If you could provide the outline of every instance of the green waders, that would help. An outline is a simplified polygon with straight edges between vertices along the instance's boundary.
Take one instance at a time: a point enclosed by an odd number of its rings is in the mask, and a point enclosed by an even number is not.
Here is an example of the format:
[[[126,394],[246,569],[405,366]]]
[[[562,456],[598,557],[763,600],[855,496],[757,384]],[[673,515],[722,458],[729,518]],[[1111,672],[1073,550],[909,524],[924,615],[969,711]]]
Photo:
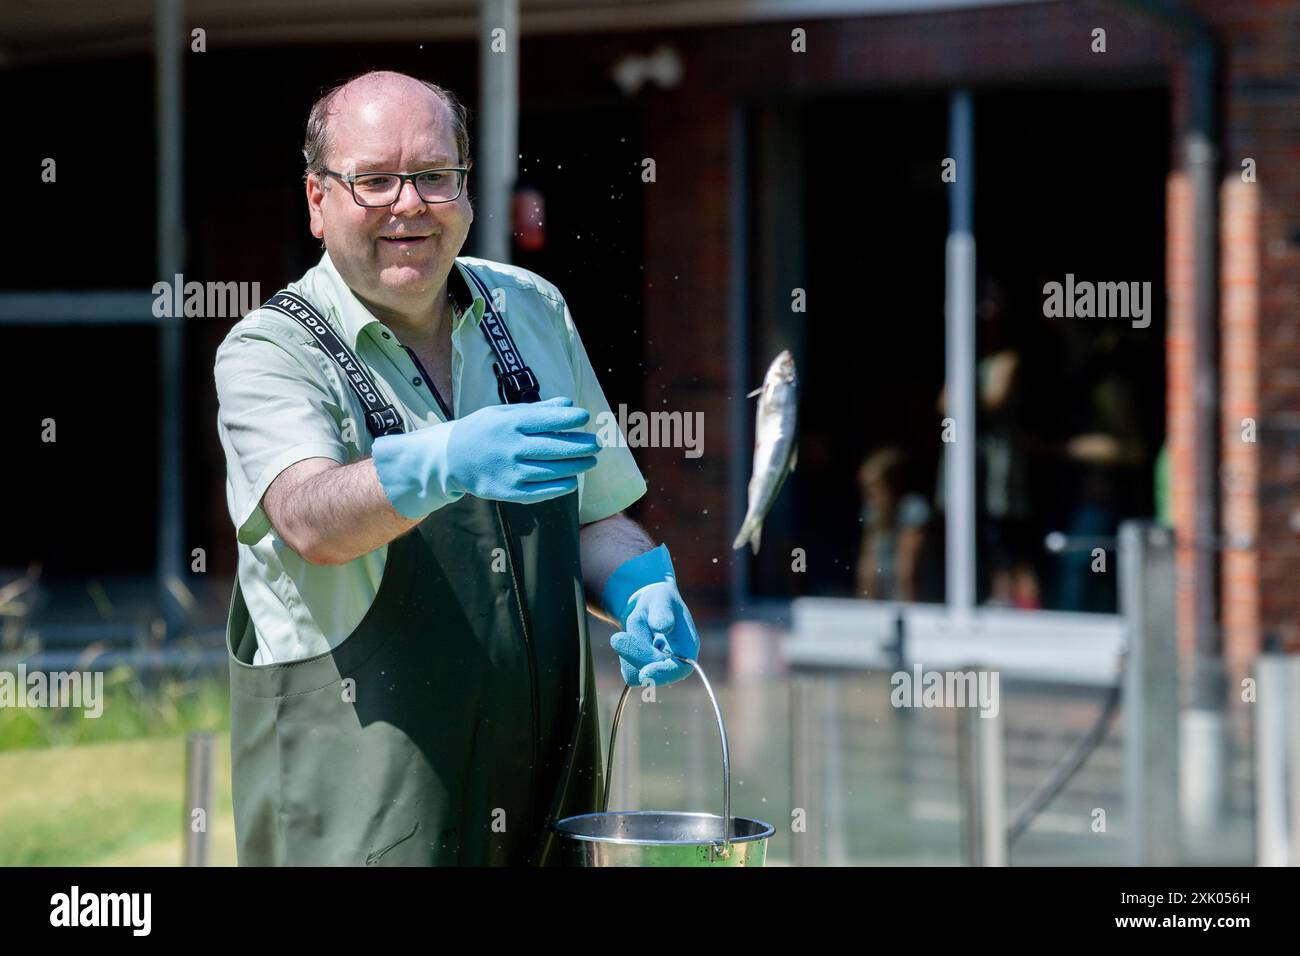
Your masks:
[[[577,494],[572,493],[535,505],[490,501],[467,496],[430,514],[413,530],[390,542],[379,592],[360,624],[338,647],[312,658],[254,667],[255,633],[237,580],[226,630],[231,677],[232,789],[239,865],[557,865],[559,848],[550,821],[599,809],[602,782],[597,703],[579,558]]]

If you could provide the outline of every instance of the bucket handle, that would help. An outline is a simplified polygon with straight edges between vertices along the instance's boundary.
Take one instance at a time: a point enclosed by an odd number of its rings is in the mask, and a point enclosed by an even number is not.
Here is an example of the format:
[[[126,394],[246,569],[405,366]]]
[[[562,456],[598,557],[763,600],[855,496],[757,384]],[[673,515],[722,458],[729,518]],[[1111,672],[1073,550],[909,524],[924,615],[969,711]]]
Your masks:
[[[697,661],[670,653],[672,659],[689,664],[703,682],[713,707],[721,739],[723,772],[723,855],[727,855],[732,839],[732,821],[730,809],[730,781],[729,752],[726,732],[721,710],[710,683]],[[616,741],[620,719],[629,694],[635,685],[625,684],[613,717],[606,775],[602,811],[608,810]]]

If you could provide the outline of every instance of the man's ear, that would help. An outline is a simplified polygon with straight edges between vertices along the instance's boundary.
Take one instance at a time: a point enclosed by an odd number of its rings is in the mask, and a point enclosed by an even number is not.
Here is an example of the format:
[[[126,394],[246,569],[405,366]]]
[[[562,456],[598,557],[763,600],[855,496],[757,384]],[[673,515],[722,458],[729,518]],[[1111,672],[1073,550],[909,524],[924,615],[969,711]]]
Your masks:
[[[325,190],[319,177],[313,173],[306,178],[305,186],[309,212],[310,230],[314,237],[322,240],[324,236],[324,224],[321,206],[325,197]]]

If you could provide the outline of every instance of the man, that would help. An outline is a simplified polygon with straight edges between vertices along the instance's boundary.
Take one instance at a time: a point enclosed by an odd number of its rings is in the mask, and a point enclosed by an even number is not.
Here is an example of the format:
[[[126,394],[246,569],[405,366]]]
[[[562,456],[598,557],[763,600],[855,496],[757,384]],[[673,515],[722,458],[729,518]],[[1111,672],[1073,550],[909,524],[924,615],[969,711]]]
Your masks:
[[[215,356],[220,435],[228,463],[227,501],[237,530],[239,562],[227,633],[231,661],[233,796],[240,864],[554,864],[558,851],[551,820],[600,808],[600,748],[585,604],[620,626],[613,639],[626,683],[672,684],[690,672],[669,654],[695,659],[699,636],[677,588],[668,550],[621,513],[647,486],[626,447],[599,447],[593,431],[609,408],[563,298],[555,286],[527,269],[458,255],[474,217],[465,185],[469,162],[465,111],[449,92],[401,74],[374,71],[328,91],[310,111],[304,152],[310,229],[326,250],[318,265],[232,328]]]

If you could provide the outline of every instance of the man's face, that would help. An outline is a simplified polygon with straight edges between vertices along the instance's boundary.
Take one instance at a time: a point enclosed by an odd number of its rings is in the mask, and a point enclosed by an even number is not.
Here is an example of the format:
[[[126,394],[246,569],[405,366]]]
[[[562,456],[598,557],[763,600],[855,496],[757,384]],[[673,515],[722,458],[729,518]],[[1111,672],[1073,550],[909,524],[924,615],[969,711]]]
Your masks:
[[[438,292],[462,247],[473,219],[468,183],[456,201],[427,204],[417,195],[413,181],[406,181],[392,207],[363,207],[354,202],[349,185],[333,176],[312,177],[306,181],[312,234],[322,239],[340,275],[359,296],[374,303],[401,311],[422,303]],[[331,125],[333,147],[325,165],[338,173],[409,172],[460,165],[450,110],[442,100],[420,84],[404,83],[344,90],[335,101]]]

